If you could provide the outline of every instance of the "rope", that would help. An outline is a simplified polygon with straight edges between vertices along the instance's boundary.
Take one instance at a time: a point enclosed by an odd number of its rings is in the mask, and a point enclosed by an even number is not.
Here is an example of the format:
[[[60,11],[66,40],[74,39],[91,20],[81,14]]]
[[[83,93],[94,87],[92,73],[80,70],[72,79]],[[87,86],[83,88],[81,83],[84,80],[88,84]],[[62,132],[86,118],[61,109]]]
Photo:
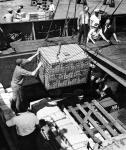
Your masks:
[[[123,0],[120,0],[119,4],[117,6],[111,15],[111,17],[112,17],[121,4]]]
[[[56,6],[56,8],[54,12],[54,16],[50,25],[47,35],[45,39],[46,41],[48,39],[51,28],[53,23],[56,12],[59,4],[60,0],[58,0],[58,2]]]
[[[71,0],[69,0],[68,9],[67,10],[66,17],[63,29],[62,36],[63,38],[64,29],[65,31],[65,26],[68,25],[68,20],[67,22],[69,10],[71,2]]]
[[[73,38],[75,31],[74,27],[75,23],[76,12],[77,4],[77,0],[75,0],[75,4],[74,13],[74,17],[72,30],[72,38]]]
[[[98,6],[101,2],[101,0],[93,9],[90,13],[90,16],[93,12]]]

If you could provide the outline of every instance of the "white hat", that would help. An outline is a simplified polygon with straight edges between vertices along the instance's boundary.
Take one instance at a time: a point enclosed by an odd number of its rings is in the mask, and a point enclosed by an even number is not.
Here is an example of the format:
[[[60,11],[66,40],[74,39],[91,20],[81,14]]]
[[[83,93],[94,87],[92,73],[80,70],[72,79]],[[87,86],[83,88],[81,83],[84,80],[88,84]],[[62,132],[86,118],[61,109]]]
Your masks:
[[[101,9],[97,8],[93,11],[95,12],[99,12],[100,10]]]
[[[86,5],[84,8],[85,11],[88,11],[89,9],[88,5],[87,7]]]

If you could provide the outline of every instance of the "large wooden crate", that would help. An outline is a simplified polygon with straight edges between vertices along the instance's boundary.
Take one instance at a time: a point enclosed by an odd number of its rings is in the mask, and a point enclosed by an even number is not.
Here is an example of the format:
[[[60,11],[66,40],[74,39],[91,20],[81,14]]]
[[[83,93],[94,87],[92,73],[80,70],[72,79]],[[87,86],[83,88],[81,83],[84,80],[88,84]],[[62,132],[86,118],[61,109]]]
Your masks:
[[[59,46],[55,46],[45,47],[39,48],[41,55],[40,54],[40,59],[43,63],[43,66],[41,67],[39,75],[42,82],[45,85],[46,89],[52,89],[78,84],[85,83],[87,78],[88,68],[89,70],[89,64],[90,60],[89,59],[82,49],[76,44],[71,44],[67,45],[62,45],[60,51],[59,57],[57,57],[57,54],[59,50]]]

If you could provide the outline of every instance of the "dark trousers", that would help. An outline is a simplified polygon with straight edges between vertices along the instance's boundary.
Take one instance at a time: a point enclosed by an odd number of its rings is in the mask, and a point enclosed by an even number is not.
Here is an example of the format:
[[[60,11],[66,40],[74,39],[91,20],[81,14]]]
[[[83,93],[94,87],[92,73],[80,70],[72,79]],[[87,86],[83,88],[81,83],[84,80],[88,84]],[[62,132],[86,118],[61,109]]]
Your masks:
[[[19,136],[18,139],[18,146],[19,150],[43,150],[43,140],[41,135],[39,131],[35,130],[34,132],[26,136]]]
[[[85,41],[86,42],[89,29],[89,25],[87,24],[84,24],[80,25],[80,26],[78,38],[78,42],[80,45],[81,41],[81,39],[83,35],[83,43]]]
[[[13,91],[13,95],[12,100],[16,103],[16,107],[17,111],[21,112],[20,111],[20,107],[22,100],[23,102],[22,95],[22,86],[16,85],[11,84],[12,90]]]

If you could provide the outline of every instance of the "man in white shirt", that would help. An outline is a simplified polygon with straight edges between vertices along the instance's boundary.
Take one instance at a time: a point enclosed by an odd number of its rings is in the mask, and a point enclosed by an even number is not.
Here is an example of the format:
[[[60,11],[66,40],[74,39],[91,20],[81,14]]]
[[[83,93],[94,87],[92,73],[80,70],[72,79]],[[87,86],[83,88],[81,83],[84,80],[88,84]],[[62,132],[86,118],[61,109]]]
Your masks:
[[[8,12],[7,14],[3,16],[3,20],[6,22],[9,22],[7,23],[13,22],[14,17],[13,12],[14,11],[10,8],[9,7]]]
[[[95,40],[101,39],[99,38],[102,37],[106,42],[110,43],[110,41],[106,39],[106,38],[103,34],[103,32],[101,28],[100,27],[100,21],[99,14],[100,10],[98,8],[94,10],[94,14],[91,16],[90,21],[90,30],[87,37],[87,43],[88,43],[90,39],[94,45],[95,43],[94,39]]]
[[[101,27],[100,29],[96,27],[92,28],[91,28],[88,34],[87,39],[87,43],[88,43],[90,39],[94,45],[95,44],[95,40],[101,39],[99,38],[101,37],[108,43],[110,43],[110,41],[106,39],[105,35],[104,37]]]
[[[49,6],[49,19],[53,19],[54,18],[55,6],[52,1]]]
[[[16,129],[18,137],[18,149],[21,150],[27,150],[25,149],[32,150],[38,150],[38,145],[37,141],[38,141],[37,139],[39,134],[37,134],[36,126],[39,124],[39,121],[35,115],[35,114],[29,111],[25,111],[25,110],[26,109],[22,108],[21,112],[23,112],[18,115],[19,116],[14,116],[10,121],[9,119],[6,123],[8,127],[15,126],[16,126]]]
[[[78,42],[79,45],[81,42],[81,38],[83,34],[83,42],[86,41],[89,29],[89,23],[90,15],[88,11],[89,11],[89,9],[86,5],[82,11],[81,11],[79,15],[77,25],[78,23],[78,27],[77,27],[79,31]]]
[[[98,8],[94,10],[94,14],[92,16],[91,14],[90,21],[90,28],[95,27],[93,26],[97,27],[95,26],[100,24],[100,19],[99,14],[100,10]]]

